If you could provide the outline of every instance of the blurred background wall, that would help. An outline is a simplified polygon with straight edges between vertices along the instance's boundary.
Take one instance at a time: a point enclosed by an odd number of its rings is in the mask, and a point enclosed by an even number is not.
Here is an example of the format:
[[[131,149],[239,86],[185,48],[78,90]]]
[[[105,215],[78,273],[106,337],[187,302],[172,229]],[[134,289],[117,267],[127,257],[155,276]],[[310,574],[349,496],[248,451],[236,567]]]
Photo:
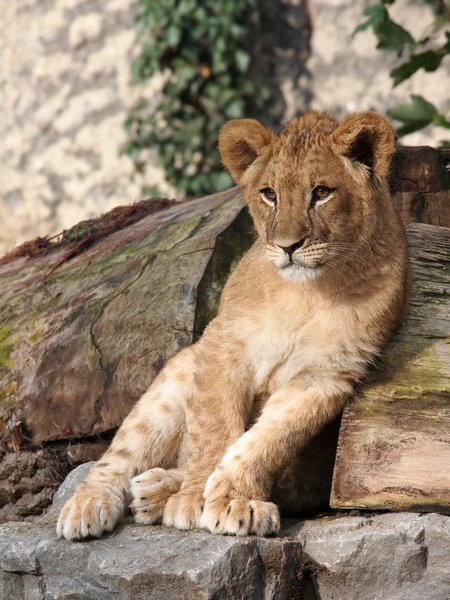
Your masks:
[[[150,149],[146,154],[145,174],[136,173],[129,157],[121,152],[126,140],[124,123],[131,109],[140,98],[147,98],[150,107],[157,107],[166,76],[156,72],[147,86],[132,85],[130,64],[138,49],[135,28],[137,0],[16,0],[2,3],[0,18],[0,255],[34,236],[54,235],[83,219],[97,215],[117,205],[131,203],[141,196],[143,188],[157,188],[167,196],[177,195]],[[282,102],[282,110],[277,113],[275,128],[310,107],[327,110],[338,118],[351,111],[371,109],[382,112],[399,101],[407,101],[411,93],[424,93],[441,111],[447,108],[450,65],[448,57],[442,62],[445,72],[419,73],[393,90],[388,73],[399,60],[393,53],[377,52],[375,36],[368,30],[352,38],[352,32],[364,19],[361,11],[371,3],[364,0],[272,0],[278,5],[274,18],[263,33],[263,50],[255,64],[271,61],[271,71]],[[392,16],[417,36],[431,18],[431,8],[415,0],[398,0],[392,8]],[[428,128],[402,138],[402,144],[435,144],[449,137],[446,131]]]
[[[141,181],[132,179],[133,171],[131,162],[119,152],[125,140],[124,122],[127,112],[140,94],[157,95],[160,79],[155,77],[154,85],[146,89],[132,88],[130,80],[131,55],[136,43],[134,24],[136,0],[15,0],[3,3],[0,15],[0,138],[0,253],[31,237],[56,233],[87,217],[96,215],[117,205],[134,201],[140,196]],[[161,181],[164,175],[156,168],[150,168],[148,177]]]

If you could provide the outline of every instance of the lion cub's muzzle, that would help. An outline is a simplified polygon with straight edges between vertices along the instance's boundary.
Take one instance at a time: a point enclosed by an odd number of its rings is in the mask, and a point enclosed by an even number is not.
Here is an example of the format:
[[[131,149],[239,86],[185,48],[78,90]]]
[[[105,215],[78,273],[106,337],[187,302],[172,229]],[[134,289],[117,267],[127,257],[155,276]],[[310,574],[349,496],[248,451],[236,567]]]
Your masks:
[[[304,281],[312,279],[318,276],[325,263],[325,258],[327,243],[310,242],[306,237],[293,243],[289,244],[282,240],[275,241],[267,247],[267,253],[270,260],[275,264],[283,278],[294,281]]]
[[[299,241],[287,246],[284,246],[277,244],[279,248],[280,248],[288,255],[290,262],[294,262],[293,260],[293,256],[295,252],[301,248],[305,243],[306,239],[305,238],[301,240],[299,240]]]

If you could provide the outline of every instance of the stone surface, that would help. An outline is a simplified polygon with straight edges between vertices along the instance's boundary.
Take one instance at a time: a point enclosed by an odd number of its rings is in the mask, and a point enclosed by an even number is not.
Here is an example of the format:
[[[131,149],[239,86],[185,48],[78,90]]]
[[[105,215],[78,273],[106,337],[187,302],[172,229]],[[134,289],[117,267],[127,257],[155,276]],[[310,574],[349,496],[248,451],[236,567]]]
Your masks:
[[[62,508],[65,503],[73,494],[76,488],[87,476],[90,469],[95,463],[95,461],[89,461],[82,464],[69,473],[62,484],[54,495],[52,505],[52,510],[57,512]]]
[[[250,600],[409,600],[447,600],[450,586],[450,565],[448,559],[450,540],[450,518],[435,514],[421,516],[413,513],[381,514],[350,516],[334,515],[306,521],[285,521],[280,537],[267,539],[255,537],[242,538],[217,536],[201,531],[182,532],[162,527],[146,527],[133,524],[130,518],[113,533],[99,540],[75,543],[56,539],[55,524],[59,508],[87,474],[87,464],[72,472],[56,496],[54,509],[37,523],[11,523],[0,527],[0,599],[5,600],[49,600],[57,597],[72,600],[201,600],[227,600],[232,598]]]
[[[303,550],[314,562],[316,596],[311,597],[323,600],[429,600],[447,600],[450,587],[450,569],[448,550],[450,542],[450,518],[437,514],[394,513],[365,516],[326,518],[300,523],[287,530],[286,534],[293,536],[302,543]]]
[[[121,149],[126,140],[124,125],[129,109],[141,98],[147,98],[155,107],[165,78],[157,73],[148,86],[139,88],[132,85],[130,64],[137,47],[134,23],[137,0],[114,2],[106,0],[60,0],[54,1],[19,0],[4,3],[0,17],[0,46],[3,52],[0,67],[1,146],[0,151],[0,219],[3,225],[0,235],[0,256],[18,243],[38,235],[54,234],[85,218],[96,216],[120,203],[135,201],[141,193],[142,186],[156,186],[170,195],[174,193],[157,164],[154,156],[150,151],[148,169],[145,177],[138,175],[133,179],[133,165],[127,156],[121,154]]]

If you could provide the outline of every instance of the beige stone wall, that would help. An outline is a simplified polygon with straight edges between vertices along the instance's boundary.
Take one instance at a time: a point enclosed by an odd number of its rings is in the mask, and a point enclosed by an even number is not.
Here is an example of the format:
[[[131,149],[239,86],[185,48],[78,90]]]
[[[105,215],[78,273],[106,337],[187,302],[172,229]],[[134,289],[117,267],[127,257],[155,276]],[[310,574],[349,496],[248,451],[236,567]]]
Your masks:
[[[127,157],[119,154],[126,137],[123,126],[128,109],[144,91],[133,88],[130,81],[130,57],[136,46],[134,27],[135,0],[15,0],[1,3],[0,20],[0,254],[32,236],[57,233],[82,219],[96,215],[117,205],[132,202],[139,197],[142,181],[137,178],[132,182],[132,165]],[[145,183],[171,191],[159,169],[150,167]],[[144,94],[156,102],[163,77],[156,77]]]

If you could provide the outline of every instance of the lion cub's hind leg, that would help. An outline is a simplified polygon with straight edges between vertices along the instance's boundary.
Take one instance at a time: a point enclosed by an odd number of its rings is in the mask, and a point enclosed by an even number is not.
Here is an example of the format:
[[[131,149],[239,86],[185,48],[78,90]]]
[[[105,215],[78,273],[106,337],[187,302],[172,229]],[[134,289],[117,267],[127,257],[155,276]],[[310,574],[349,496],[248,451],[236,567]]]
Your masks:
[[[135,522],[142,524],[158,524],[162,522],[162,518],[165,505],[170,497],[179,491],[184,477],[184,470],[180,469],[171,469],[167,470],[160,468],[153,468],[135,477],[131,481],[131,492],[133,500],[130,506],[133,511]]]
[[[144,473],[148,482],[149,477],[157,478],[161,473],[168,474],[161,477],[157,487],[150,488],[138,498],[153,496],[153,501],[146,500],[152,508],[151,515],[155,518],[171,494],[176,492],[181,482],[181,477],[176,468],[183,463],[186,423],[186,403],[192,392],[194,361],[194,347],[190,346],[172,358],[131,412],[118,431],[109,449],[90,471],[86,479],[77,489],[73,497],[66,502],[60,514],[57,526],[57,536],[69,539],[82,539],[88,537],[97,537],[113,529],[122,516],[129,501],[131,480],[140,473]],[[142,520],[145,508],[139,504],[139,522],[152,522]]]

